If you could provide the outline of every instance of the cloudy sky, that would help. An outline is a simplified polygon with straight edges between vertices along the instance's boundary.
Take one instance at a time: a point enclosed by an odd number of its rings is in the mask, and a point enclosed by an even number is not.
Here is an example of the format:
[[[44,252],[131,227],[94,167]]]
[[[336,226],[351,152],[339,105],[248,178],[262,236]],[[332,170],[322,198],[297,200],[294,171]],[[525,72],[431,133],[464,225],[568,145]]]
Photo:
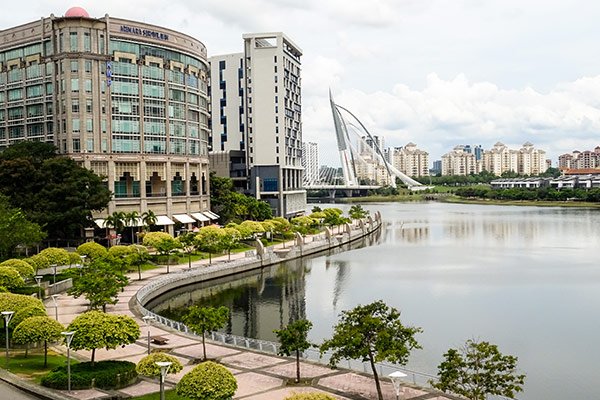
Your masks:
[[[320,143],[322,164],[339,165],[336,152],[326,151],[336,144],[327,96],[330,86],[338,104],[348,108],[363,121],[371,133],[383,136],[387,146],[401,146],[411,141],[429,152],[433,161],[458,144],[479,144],[488,149],[497,141],[516,147],[528,141],[545,150],[555,164],[558,155],[575,150],[592,149],[600,143],[600,3],[587,0],[250,0],[243,1],[223,0],[115,0],[93,1],[31,0],[26,3],[4,2],[0,19],[0,29],[31,21],[50,14],[61,15],[72,5],[81,5],[95,18],[106,14],[155,24],[182,31],[204,42],[210,55],[242,51],[242,33],[265,31],[285,31],[303,50],[303,139]]]

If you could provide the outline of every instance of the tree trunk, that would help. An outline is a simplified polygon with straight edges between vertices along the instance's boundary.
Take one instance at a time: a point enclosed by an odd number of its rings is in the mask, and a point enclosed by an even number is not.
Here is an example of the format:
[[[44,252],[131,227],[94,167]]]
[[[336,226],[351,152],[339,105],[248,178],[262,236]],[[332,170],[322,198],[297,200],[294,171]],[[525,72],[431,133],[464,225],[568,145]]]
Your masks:
[[[44,343],[44,368],[48,367],[47,366],[47,340],[45,340]]]
[[[373,355],[371,351],[369,351],[369,360],[373,373],[376,385],[377,392],[379,400],[383,400],[383,397],[378,375],[374,361]]]
[[[95,356],[95,349],[96,351],[95,347],[93,350],[92,348],[91,363],[92,367],[94,366]]]
[[[141,264],[138,264],[138,274],[140,282],[142,280],[141,271]]]
[[[212,253],[211,252],[207,253],[209,254],[209,265],[213,264],[212,263],[212,258],[211,257]]]
[[[192,266],[191,263],[191,253],[188,253],[188,260],[189,264],[189,268],[190,270]]]
[[[296,353],[296,383],[299,383],[300,381],[300,352],[297,348]]]
[[[205,331],[202,332],[202,336],[203,354],[203,358],[205,362],[207,359],[206,353],[205,340]]]

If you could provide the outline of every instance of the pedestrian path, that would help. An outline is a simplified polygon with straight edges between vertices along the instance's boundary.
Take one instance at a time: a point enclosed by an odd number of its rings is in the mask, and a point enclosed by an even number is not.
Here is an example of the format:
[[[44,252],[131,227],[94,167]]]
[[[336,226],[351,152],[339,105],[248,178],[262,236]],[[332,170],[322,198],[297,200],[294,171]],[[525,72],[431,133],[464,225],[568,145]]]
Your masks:
[[[306,392],[325,392],[339,399],[377,399],[377,394],[373,377],[342,369],[333,370],[325,366],[308,362],[301,362],[301,376],[310,380],[310,386],[297,386],[293,384],[295,375],[295,360],[208,342],[206,348],[208,358],[218,361],[233,373],[238,383],[238,390],[233,398],[248,400],[278,400],[283,399],[293,393]],[[142,281],[139,281],[137,272],[129,275],[130,283],[118,297],[118,304],[107,306],[107,312],[129,315],[137,321],[141,329],[141,337],[136,343],[114,350],[96,349],[96,360],[116,359],[130,361],[136,363],[147,354],[147,333],[149,328],[150,336],[159,336],[169,339],[165,345],[151,344],[152,351],[164,351],[178,358],[184,367],[180,374],[167,376],[166,389],[174,387],[184,374],[190,371],[202,358],[202,346],[198,339],[157,325],[152,325],[148,328],[143,320],[130,309],[130,301],[140,288],[166,274],[166,266],[142,272]],[[110,392],[92,389],[61,394],[66,398],[85,400],[100,399],[119,394],[125,397],[133,397],[160,391],[158,381],[142,378],[138,383],[115,392]],[[57,296],[57,311],[51,299],[45,301],[49,316],[53,317],[58,311],[58,320],[66,326],[77,316],[88,310],[88,302],[82,298],[76,299],[64,293]],[[405,383],[402,388],[403,399],[423,400],[427,399],[448,400],[457,398]],[[384,378],[381,383],[385,400],[396,400],[396,393],[390,381]],[[72,356],[82,361],[90,361],[91,351],[71,351]],[[170,266],[170,274],[188,268],[188,263]],[[208,266],[208,259],[192,263],[192,268],[202,268]],[[213,258],[213,264],[226,261],[228,256]],[[244,252],[230,255],[232,259],[245,258]],[[291,241],[286,247],[293,246]]]

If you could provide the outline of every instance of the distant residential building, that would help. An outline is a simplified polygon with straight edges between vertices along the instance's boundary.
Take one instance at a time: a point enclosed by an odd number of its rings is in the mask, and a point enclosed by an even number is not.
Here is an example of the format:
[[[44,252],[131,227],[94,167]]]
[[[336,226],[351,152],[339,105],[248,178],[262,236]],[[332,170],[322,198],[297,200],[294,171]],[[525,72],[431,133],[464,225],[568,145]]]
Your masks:
[[[441,175],[442,173],[442,160],[435,160],[433,163],[433,167],[430,171],[430,174],[433,175]]]
[[[464,151],[470,154],[474,154],[476,160],[481,160],[483,156],[483,149],[481,145],[478,145],[472,146],[468,144],[463,146],[464,147]]]
[[[545,151],[535,148],[530,142],[526,142],[518,152],[517,167],[517,172],[521,175],[526,175],[535,176],[539,175],[547,170],[546,155]]]
[[[301,104],[301,50],[282,32],[275,33],[243,34],[245,52],[211,57],[211,87],[212,129],[211,141],[213,153],[223,152],[236,156],[227,160],[227,154],[214,155],[210,160],[229,163],[229,168],[214,168],[222,173],[244,170],[247,177],[247,192],[268,202],[276,215],[290,217],[304,213],[306,206],[306,193],[303,189]],[[239,159],[237,151],[244,152],[244,166],[233,166]]]
[[[441,173],[443,176],[456,175],[469,175],[479,173],[481,170],[481,162],[476,160],[475,154],[466,151],[464,145],[457,146],[451,151],[443,155],[441,161]]]
[[[530,142],[526,142],[520,150],[511,149],[499,141],[494,145],[492,149],[484,151],[483,156],[483,169],[495,175],[499,176],[506,172],[513,172],[522,175],[539,175],[547,170],[546,155],[545,151],[535,148]]]
[[[318,144],[314,142],[303,142],[302,161],[302,165],[304,169],[304,185],[311,185],[317,183],[319,180],[319,161]]]
[[[600,168],[600,146],[597,146],[593,151],[589,151],[589,150],[581,152],[576,150],[571,153],[564,154],[559,156],[558,161],[558,165],[559,169],[575,169],[596,168]]]
[[[525,188],[534,188],[549,187],[551,178],[529,177],[531,178],[512,178],[498,179],[491,181],[491,187],[494,189]]]
[[[391,160],[389,160],[394,168],[411,177],[429,176],[429,154],[425,151],[418,149],[415,143],[410,142],[403,147],[396,147],[391,150]]]

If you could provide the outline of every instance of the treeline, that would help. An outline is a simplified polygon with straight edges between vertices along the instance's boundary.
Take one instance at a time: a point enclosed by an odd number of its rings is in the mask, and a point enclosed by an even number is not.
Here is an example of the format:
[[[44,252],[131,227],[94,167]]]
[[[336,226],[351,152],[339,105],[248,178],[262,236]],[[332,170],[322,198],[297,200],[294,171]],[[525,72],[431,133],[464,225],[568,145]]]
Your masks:
[[[483,186],[471,187],[457,188],[455,192],[456,195],[463,198],[474,198],[504,200],[528,200],[533,201],[537,200],[544,201],[575,201],[600,202],[600,189],[593,189],[589,190],[564,188],[559,190],[555,188],[541,188],[535,189],[521,188],[499,189],[493,189]]]

